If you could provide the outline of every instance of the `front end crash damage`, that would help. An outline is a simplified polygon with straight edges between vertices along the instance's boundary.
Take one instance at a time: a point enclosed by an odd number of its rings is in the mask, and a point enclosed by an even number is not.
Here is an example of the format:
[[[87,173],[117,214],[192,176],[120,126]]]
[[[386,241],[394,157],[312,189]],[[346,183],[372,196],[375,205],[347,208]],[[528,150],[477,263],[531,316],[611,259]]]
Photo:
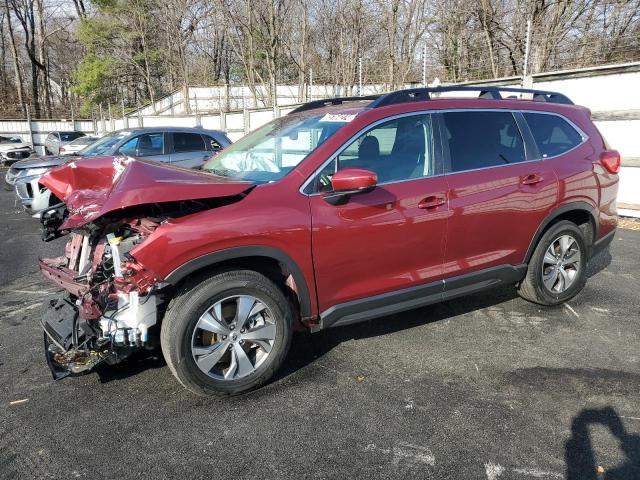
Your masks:
[[[40,259],[39,267],[43,275],[63,289],[65,294],[46,303],[41,322],[43,328],[46,359],[55,379],[88,372],[100,363],[115,364],[139,350],[154,348],[159,342],[159,324],[171,287],[149,269],[139,263],[131,253],[139,245],[162,224],[176,218],[239,201],[250,191],[252,184],[245,182],[232,183],[209,175],[129,159],[105,158],[99,168],[94,160],[89,166],[79,162],[54,170],[40,181],[64,202],[43,212],[40,217],[45,241],[67,234],[71,236],[61,257]],[[161,183],[161,194],[154,188]]]
[[[44,331],[47,360],[55,379],[88,371],[100,363],[117,363],[139,349],[154,347],[158,332],[150,332],[158,323],[158,307],[162,302],[162,290],[165,285],[151,272],[140,265],[129,255],[129,251],[137,244],[143,241],[149,230],[156,226],[153,222],[147,220],[124,223],[98,240],[89,235],[73,232],[63,257],[41,259],[38,264],[44,276],[65,290],[64,296],[47,301],[41,322]]]

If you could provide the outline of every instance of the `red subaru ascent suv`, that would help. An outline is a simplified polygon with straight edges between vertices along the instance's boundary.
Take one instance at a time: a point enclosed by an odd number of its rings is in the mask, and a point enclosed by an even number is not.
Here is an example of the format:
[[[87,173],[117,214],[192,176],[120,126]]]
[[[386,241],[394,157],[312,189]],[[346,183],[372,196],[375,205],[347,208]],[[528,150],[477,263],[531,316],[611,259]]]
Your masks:
[[[70,233],[64,256],[39,260],[42,273],[64,289],[64,295],[49,301],[42,317],[47,360],[55,379],[88,371],[100,363],[118,363],[137,350],[160,346],[171,370],[184,386],[199,394],[237,394],[265,383],[284,361],[295,329],[320,330],[392,314],[505,284],[515,284],[522,298],[544,305],[557,305],[575,296],[585,286],[587,261],[612,241],[617,226],[616,201],[620,155],[609,148],[590,118],[590,112],[559,93],[492,87],[445,87],[404,90],[378,96],[338,98],[311,102],[249,134],[208,161],[200,172],[124,157],[107,157],[79,160],[53,170],[40,181],[64,202],[41,213],[44,240]]]

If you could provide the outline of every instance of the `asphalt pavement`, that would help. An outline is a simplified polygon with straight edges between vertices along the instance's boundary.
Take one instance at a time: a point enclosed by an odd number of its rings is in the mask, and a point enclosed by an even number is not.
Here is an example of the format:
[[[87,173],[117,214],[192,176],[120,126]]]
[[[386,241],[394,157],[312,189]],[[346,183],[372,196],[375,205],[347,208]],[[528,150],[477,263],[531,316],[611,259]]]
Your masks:
[[[14,208],[12,192],[0,191],[0,479],[135,478],[232,479],[378,479],[639,479],[640,467],[640,232],[620,229],[610,249],[592,262],[588,286],[575,299],[557,308],[543,308],[518,298],[513,287],[504,288],[369,322],[312,334],[297,334],[283,369],[275,380],[255,393],[225,400],[196,397],[177,384],[159,353],[138,356],[127,363],[54,383],[45,363],[38,319],[42,302],[56,290],[38,275],[35,261],[39,255],[61,255],[64,239],[47,244],[40,241],[37,222]]]

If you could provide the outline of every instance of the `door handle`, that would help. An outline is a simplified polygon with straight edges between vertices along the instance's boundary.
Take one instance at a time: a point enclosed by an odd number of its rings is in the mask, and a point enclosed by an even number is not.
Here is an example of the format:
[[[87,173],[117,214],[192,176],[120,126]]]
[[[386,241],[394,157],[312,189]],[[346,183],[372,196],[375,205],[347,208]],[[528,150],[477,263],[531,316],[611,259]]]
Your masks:
[[[423,209],[431,209],[445,204],[446,202],[445,197],[434,195],[425,198],[418,203],[418,208]]]
[[[544,179],[540,174],[536,173],[532,173],[521,177],[521,182],[519,182],[523,185],[534,185],[543,181]]]

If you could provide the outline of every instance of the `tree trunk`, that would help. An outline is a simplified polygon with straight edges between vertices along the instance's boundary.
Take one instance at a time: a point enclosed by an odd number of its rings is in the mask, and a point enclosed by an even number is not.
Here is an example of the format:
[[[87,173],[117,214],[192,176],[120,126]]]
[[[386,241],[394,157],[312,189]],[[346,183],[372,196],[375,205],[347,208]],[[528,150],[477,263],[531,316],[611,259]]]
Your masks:
[[[23,112],[25,119],[27,116],[27,111],[24,99],[23,84],[23,79],[21,71],[13,27],[11,20],[11,14],[9,8],[8,3],[5,3],[6,16],[12,56],[14,65],[14,69],[15,81],[19,104]]]

